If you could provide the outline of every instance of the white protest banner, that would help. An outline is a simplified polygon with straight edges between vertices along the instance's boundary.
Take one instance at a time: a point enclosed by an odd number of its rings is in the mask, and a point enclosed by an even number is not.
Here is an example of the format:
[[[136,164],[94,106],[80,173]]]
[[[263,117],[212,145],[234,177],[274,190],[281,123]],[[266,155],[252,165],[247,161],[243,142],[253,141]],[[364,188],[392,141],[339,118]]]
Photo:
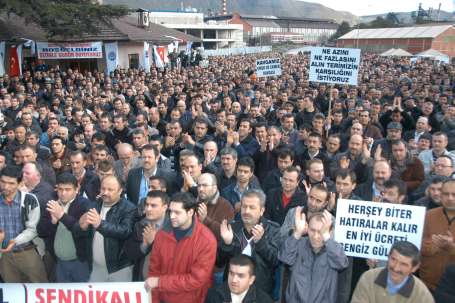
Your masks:
[[[28,302],[39,303],[151,303],[151,295],[145,290],[143,282],[129,282],[127,283],[48,283],[44,284],[36,283],[6,283],[0,284],[0,303],[24,303]]]
[[[342,84],[357,85],[358,72],[360,64],[360,49],[339,48],[321,47],[312,47],[311,50],[309,81],[318,82],[337,84]]]
[[[72,43],[59,43],[41,42],[37,42],[36,45],[37,45],[38,57],[40,59],[71,59],[94,58],[103,58],[102,46],[102,42],[94,42]]]
[[[282,72],[281,67],[281,63],[280,58],[270,58],[268,59],[260,59],[256,60],[256,73],[257,77],[278,76],[280,76]]]
[[[150,47],[149,43],[144,41],[143,46],[143,67],[146,73],[149,73],[150,71]]]
[[[3,41],[1,41],[0,44],[0,76],[3,76],[5,73],[5,67],[4,63],[5,61],[6,47],[6,43]]]
[[[104,43],[106,61],[106,65],[107,69],[106,72],[109,73],[114,72],[118,65],[119,60],[118,49],[118,44],[117,42],[114,42],[110,43]]]
[[[339,199],[337,203],[337,209],[335,225],[335,241],[341,243],[347,256],[386,260],[391,246],[396,241],[408,241],[416,245],[420,250],[422,239],[426,209],[425,207],[386,203],[382,203],[367,201],[362,201]]]

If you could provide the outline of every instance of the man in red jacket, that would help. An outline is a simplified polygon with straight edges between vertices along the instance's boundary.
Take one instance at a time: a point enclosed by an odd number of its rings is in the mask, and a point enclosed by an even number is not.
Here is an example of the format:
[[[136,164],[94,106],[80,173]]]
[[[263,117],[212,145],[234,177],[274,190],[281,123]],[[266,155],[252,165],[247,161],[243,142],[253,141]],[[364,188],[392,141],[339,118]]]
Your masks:
[[[169,218],[164,222],[163,227],[156,235],[151,257],[148,278],[145,282],[146,289],[151,290],[153,302],[179,303],[203,303],[208,290],[211,285],[211,279],[216,256],[217,244],[215,237],[211,231],[198,220],[196,215],[197,203],[191,194],[182,192],[174,195],[171,199],[169,207]]]

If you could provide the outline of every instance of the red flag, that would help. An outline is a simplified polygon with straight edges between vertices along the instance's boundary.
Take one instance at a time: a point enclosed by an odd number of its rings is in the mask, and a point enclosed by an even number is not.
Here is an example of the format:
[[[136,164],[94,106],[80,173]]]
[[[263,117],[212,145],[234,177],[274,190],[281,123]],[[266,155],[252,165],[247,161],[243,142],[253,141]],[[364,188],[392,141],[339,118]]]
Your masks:
[[[16,46],[11,46],[13,47],[10,47],[9,69],[9,75],[13,77],[15,76],[19,76],[20,74],[20,65]]]
[[[163,46],[159,46],[158,49],[158,53],[163,63],[164,61],[165,63],[165,47]]]

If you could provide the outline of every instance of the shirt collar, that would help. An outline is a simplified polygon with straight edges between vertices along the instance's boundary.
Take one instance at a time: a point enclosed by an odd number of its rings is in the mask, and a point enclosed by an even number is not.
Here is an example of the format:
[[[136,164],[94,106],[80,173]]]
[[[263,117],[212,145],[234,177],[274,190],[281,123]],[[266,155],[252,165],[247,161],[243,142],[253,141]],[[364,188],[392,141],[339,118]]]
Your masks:
[[[408,298],[411,296],[414,286],[415,283],[413,275],[410,275],[406,281],[397,292],[399,294],[406,298]],[[388,273],[387,268],[383,268],[379,273],[374,283],[379,286],[385,288],[387,288],[387,283]]]
[[[12,203],[16,204],[20,204],[20,196],[19,192],[16,192],[16,193],[12,201]],[[2,202],[8,205],[7,201],[3,195],[0,195]]]

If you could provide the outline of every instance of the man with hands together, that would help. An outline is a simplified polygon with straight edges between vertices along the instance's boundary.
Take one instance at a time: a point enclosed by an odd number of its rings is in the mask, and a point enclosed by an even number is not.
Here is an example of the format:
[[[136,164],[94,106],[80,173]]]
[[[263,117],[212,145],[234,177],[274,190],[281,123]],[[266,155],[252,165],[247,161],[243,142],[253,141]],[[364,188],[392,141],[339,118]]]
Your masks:
[[[313,303],[324,302],[337,303],[337,295],[338,273],[348,266],[348,259],[345,254],[341,245],[331,239],[332,217],[329,211],[325,210],[317,213],[312,213],[308,219],[303,211],[302,207],[297,207],[295,213],[294,231],[285,241],[278,255],[279,260],[289,266],[291,274],[286,291],[286,301],[291,302]]]
[[[55,258],[56,264],[55,272],[56,282],[62,283],[67,282],[87,282],[90,274],[87,252],[88,244],[87,238],[88,232],[82,232],[76,235],[75,231],[78,227],[78,222],[80,218],[92,205],[90,201],[78,194],[78,183],[76,178],[73,174],[67,173],[62,173],[57,178],[56,188],[57,200],[49,200],[46,206],[46,211],[43,215],[37,227],[38,235],[44,239],[46,246],[46,250]]]
[[[132,263],[126,256],[123,247],[125,242],[131,234],[136,220],[137,210],[133,204],[124,198],[121,197],[122,193],[122,188],[120,180],[115,175],[109,175],[102,179],[100,192],[101,200],[80,218],[78,232],[89,231],[89,259],[92,269],[89,282],[114,282],[131,281],[132,277]]]
[[[248,190],[242,195],[240,210],[242,219],[233,221],[229,225],[227,220],[223,220],[220,227],[221,240],[218,249],[218,266],[226,265],[231,257],[240,254],[244,254],[250,256],[256,264],[256,286],[271,295],[274,283],[273,279],[275,270],[278,264],[277,254],[280,243],[279,238],[279,225],[272,221],[265,219],[263,215],[265,208],[265,194],[259,190]]]

